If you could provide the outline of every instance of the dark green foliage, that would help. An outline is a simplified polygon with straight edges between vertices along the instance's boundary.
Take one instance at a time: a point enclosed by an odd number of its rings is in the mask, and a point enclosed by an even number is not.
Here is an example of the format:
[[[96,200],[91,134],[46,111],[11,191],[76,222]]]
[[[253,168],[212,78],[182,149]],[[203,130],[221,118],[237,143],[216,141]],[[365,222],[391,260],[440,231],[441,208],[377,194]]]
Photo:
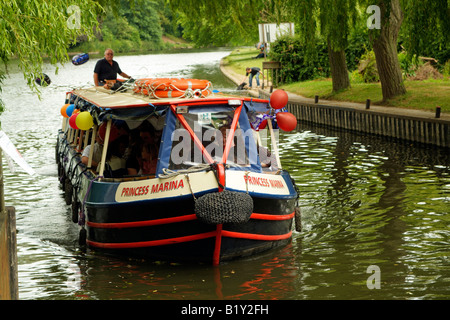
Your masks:
[[[271,44],[270,59],[281,62],[282,66],[281,74],[282,80],[285,83],[308,80],[321,77],[328,77],[330,72],[328,60],[327,46],[325,42],[317,39],[314,52],[309,52],[300,37],[287,37],[287,36],[278,39],[275,43]]]
[[[101,23],[100,28],[101,34],[106,46],[112,46],[118,52],[124,52],[140,50],[159,50],[165,47],[161,37],[164,35],[172,35],[176,37],[180,37],[182,33],[181,26],[177,22],[165,0],[137,0],[133,1],[121,0],[106,6],[105,12],[100,18]],[[79,39],[78,45],[82,44],[85,39]],[[96,49],[101,48],[100,44]]]
[[[400,36],[400,41],[410,56],[416,55],[421,56],[432,57],[438,60],[438,68],[442,69],[447,61],[450,59],[450,3],[446,0],[401,0],[402,7],[405,17]]]
[[[121,11],[124,17],[129,23],[129,24],[137,29],[141,40],[156,42],[158,42],[161,40],[162,32],[160,16],[155,8],[158,8],[158,4],[151,1],[143,1],[139,3],[132,7],[130,6],[129,1],[121,0]]]
[[[183,37],[194,42],[198,47],[219,46],[231,46],[250,45],[258,42],[258,35],[259,11],[262,7],[262,1],[257,1],[237,0],[212,2],[210,1],[188,0],[170,0],[170,6],[178,13],[177,20],[183,28]]]
[[[156,9],[158,5],[152,1],[144,0],[131,5],[129,1],[121,0],[120,7],[116,7],[115,11],[109,9],[102,25],[102,32],[105,39],[110,40],[116,39],[119,40],[129,40],[135,43],[139,43],[141,41],[148,41],[158,43],[161,41],[162,33],[162,29],[159,15]]]
[[[368,35],[368,29],[364,21],[360,21],[351,31],[350,35],[349,35],[347,48],[345,49],[347,66],[349,71],[351,72],[357,69],[362,56],[367,52],[365,51],[371,50],[371,46]]]

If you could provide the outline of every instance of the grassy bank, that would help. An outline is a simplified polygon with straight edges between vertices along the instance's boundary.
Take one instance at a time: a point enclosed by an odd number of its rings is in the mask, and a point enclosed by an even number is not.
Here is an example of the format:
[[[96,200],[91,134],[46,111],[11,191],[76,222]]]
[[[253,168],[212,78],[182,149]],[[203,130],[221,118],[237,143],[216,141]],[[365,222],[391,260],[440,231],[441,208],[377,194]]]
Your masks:
[[[332,92],[332,83],[331,79],[319,79],[282,85],[279,87],[285,90],[305,97],[312,98],[317,95],[322,99],[340,101],[344,101],[365,103],[367,99],[371,100],[373,104],[381,104],[382,96],[380,83],[364,83],[351,77],[351,88],[337,92]],[[450,78],[437,80],[432,79],[419,81],[415,80],[405,80],[407,94],[388,101],[382,105],[403,108],[408,108],[426,110],[435,110],[436,106],[440,106],[442,112],[450,113]],[[257,49],[244,48],[233,51],[229,56],[224,59],[225,64],[234,71],[245,76],[245,67],[258,67],[262,68],[262,63],[265,59],[253,59],[258,53]]]
[[[365,103],[366,99],[370,99],[372,103],[380,105],[382,100],[381,83],[351,83],[351,88],[337,92],[332,92],[332,83],[331,79],[318,79],[310,81],[294,83],[281,86],[284,90],[307,97],[312,98],[317,95],[322,99]],[[435,110],[438,105],[443,112],[450,112],[450,80],[437,80],[431,79],[420,81],[406,80],[405,85],[407,92],[406,94],[387,101],[383,105],[388,106],[426,110]]]
[[[262,62],[266,60],[262,59],[253,59],[259,54],[259,50],[252,48],[241,48],[235,50],[229,55],[223,59],[226,66],[231,69],[236,73],[245,75],[245,71],[246,67],[259,67],[262,71]]]

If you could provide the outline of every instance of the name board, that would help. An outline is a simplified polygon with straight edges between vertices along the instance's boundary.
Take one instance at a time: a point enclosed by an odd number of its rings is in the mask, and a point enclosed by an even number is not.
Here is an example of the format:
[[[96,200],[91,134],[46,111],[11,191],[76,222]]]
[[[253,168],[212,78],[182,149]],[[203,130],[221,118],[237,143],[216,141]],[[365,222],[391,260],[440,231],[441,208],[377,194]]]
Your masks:
[[[290,195],[289,189],[285,181],[281,176],[277,175],[257,173],[248,173],[241,171],[226,171],[226,186],[235,190],[245,191],[261,193],[266,193],[280,195]]]
[[[188,195],[194,193],[218,188],[218,184],[213,172],[201,172],[189,174],[189,182],[185,175],[179,175],[171,178],[165,179],[156,178],[152,179],[133,181],[129,181],[120,183],[116,191],[115,198],[116,202],[126,202],[144,200],[157,199]]]

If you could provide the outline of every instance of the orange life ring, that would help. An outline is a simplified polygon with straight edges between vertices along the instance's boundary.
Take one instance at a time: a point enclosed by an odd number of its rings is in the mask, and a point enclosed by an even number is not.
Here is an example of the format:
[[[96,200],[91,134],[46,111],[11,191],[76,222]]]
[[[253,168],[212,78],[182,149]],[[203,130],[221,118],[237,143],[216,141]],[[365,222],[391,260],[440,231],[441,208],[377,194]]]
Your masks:
[[[197,89],[204,90],[210,87],[211,86],[211,82],[207,80],[191,79],[173,79],[170,84],[170,88],[177,90],[185,90],[190,89],[195,90]]]
[[[209,96],[212,92],[209,90],[199,90],[201,89],[193,90],[189,90],[189,89],[184,91],[176,90],[157,90],[153,91],[151,96],[154,98],[158,99],[167,98],[179,98],[183,97],[188,98],[198,98],[205,97]]]
[[[143,87],[150,88],[153,90],[164,90],[168,89],[168,87],[173,79],[169,78],[156,78],[154,79],[150,78],[146,78],[144,79],[140,79],[135,82],[135,86],[136,85],[142,88]]]
[[[204,91],[211,87],[211,82],[208,80],[191,79],[177,78],[143,78],[135,81],[134,93],[141,93],[145,95],[149,95],[149,92],[162,91],[172,91],[172,97],[175,97],[174,91],[180,91],[183,93],[179,97],[184,95],[183,91],[185,91],[189,89],[194,90],[199,90]]]

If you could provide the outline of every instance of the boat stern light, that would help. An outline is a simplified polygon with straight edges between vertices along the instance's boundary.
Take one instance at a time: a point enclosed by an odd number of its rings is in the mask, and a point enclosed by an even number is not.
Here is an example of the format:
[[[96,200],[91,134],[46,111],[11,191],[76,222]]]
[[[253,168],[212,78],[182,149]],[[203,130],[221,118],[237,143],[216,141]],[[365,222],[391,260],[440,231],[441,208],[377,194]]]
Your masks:
[[[242,100],[228,100],[228,105],[240,106],[242,102],[240,101]]]

